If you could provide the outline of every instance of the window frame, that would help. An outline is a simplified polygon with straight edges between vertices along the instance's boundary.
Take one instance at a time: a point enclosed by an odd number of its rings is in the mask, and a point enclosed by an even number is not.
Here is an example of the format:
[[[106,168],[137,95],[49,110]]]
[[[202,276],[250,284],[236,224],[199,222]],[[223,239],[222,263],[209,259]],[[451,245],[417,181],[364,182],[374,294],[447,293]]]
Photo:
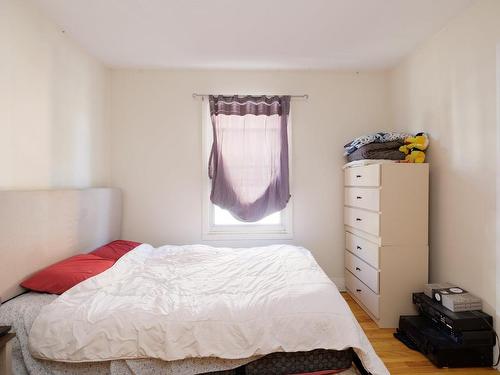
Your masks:
[[[214,222],[214,206],[210,199],[211,185],[211,181],[208,175],[208,162],[213,139],[212,126],[210,118],[208,100],[202,97],[202,178],[203,184],[202,195],[202,240],[244,240],[251,239],[255,240],[278,239],[293,239],[293,203],[291,197],[286,207],[280,212],[281,216],[281,224],[277,225],[248,224],[242,225],[216,225]],[[289,115],[288,132],[289,169],[290,189],[292,191],[292,152],[291,148],[292,126],[291,115]]]

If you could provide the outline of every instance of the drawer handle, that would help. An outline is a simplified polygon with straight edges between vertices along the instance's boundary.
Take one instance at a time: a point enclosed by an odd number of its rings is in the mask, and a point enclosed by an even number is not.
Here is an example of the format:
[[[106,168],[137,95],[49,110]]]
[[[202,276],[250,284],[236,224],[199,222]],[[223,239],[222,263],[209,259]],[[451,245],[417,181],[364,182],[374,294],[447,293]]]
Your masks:
[[[356,175],[356,178],[361,178],[363,176],[361,175]]]
[[[356,289],[356,292],[361,292],[363,290],[359,289]]]
[[[362,196],[356,196],[356,199],[361,200],[362,198]]]
[[[357,271],[361,271],[361,269],[359,267],[355,267],[356,272]]]
[[[362,250],[362,247],[360,246],[355,247],[358,249],[356,250]]]
[[[360,218],[356,218],[356,222],[357,221],[359,222],[363,220]]]

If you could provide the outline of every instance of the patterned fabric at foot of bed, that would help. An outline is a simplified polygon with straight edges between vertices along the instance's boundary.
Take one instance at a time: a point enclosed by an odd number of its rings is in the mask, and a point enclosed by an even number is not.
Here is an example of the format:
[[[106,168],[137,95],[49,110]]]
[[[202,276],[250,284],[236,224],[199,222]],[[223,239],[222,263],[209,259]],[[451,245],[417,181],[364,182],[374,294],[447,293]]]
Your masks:
[[[282,353],[273,353],[265,356],[238,368],[231,370],[207,373],[204,375],[272,375],[311,374],[320,373],[325,374],[324,370],[332,370],[327,374],[333,374],[351,367],[353,359],[353,353],[352,349],[340,350],[342,351],[318,349],[306,352]]]

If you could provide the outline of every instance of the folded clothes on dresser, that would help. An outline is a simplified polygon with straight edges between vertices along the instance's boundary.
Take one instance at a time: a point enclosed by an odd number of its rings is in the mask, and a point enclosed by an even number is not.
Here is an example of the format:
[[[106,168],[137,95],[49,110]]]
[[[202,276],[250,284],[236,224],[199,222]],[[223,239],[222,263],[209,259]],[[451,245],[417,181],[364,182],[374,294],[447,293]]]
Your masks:
[[[407,137],[411,137],[413,134],[406,133],[384,132],[380,132],[361,136],[355,139],[348,143],[344,147],[344,155],[349,155],[364,146],[375,143],[384,143],[396,141],[400,141],[403,142]]]
[[[429,144],[429,139],[425,133],[418,133],[414,135],[406,133],[383,132],[379,132],[358,137],[344,146],[344,152],[347,162],[362,160],[388,160],[401,161],[411,163],[423,163],[426,157],[425,152]]]
[[[370,159],[405,160],[405,154],[398,149],[405,144],[404,143],[403,140],[397,140],[383,143],[373,143],[367,144],[361,147],[355,151],[346,156],[348,162],[359,160]]]

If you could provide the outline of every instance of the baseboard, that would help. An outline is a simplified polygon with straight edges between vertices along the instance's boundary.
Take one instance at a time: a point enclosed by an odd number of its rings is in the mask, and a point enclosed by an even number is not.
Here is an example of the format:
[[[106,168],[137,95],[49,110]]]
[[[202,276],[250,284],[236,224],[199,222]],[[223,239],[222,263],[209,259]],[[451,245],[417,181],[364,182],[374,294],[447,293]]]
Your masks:
[[[331,278],[332,280],[335,284],[339,290],[339,291],[344,292],[346,291],[345,282],[345,278],[341,277],[337,277],[335,278]]]

